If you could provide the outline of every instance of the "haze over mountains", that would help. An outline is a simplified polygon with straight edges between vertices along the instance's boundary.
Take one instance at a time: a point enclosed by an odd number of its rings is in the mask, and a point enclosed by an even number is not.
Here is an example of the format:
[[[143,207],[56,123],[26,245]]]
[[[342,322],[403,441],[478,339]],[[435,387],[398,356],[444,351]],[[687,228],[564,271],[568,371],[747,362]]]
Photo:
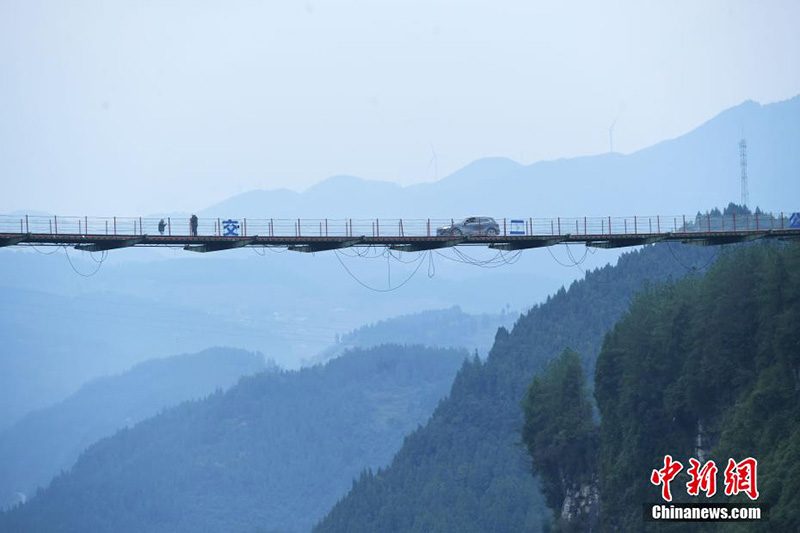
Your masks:
[[[470,265],[447,251],[433,252],[413,279],[389,298],[359,286],[330,252],[311,255],[254,250],[227,251],[201,256],[177,250],[159,252],[145,249],[112,251],[96,275],[87,278],[74,274],[62,251],[48,257],[22,249],[1,249],[0,306],[13,312],[0,315],[0,330],[12,341],[8,347],[15,370],[0,374],[31,386],[13,387],[0,408],[0,428],[31,408],[46,406],[74,391],[86,380],[105,374],[119,372],[146,358],[200,350],[210,346],[234,346],[262,353],[291,369],[329,349],[335,338],[361,326],[391,317],[457,305],[468,314],[497,313],[502,309],[524,310],[589,270],[615,260],[619,252],[607,250],[590,253],[580,247],[573,254],[578,266],[565,248],[525,251],[516,263],[489,270]],[[301,194],[287,191],[254,191],[231,198],[199,213],[208,216],[455,216],[477,212],[505,216],[631,215],[663,213],[686,214],[739,199],[739,140],[743,131],[748,140],[751,201],[767,210],[794,210],[800,182],[800,96],[786,101],[762,106],[750,101],[724,112],[688,134],[629,155],[612,154],[523,165],[504,159],[482,159],[435,183],[405,187],[347,177],[331,178]],[[380,290],[395,287],[413,273],[419,254],[402,254],[403,263],[376,254],[372,259],[340,256],[357,279]],[[70,258],[80,272],[91,273],[98,267],[93,258],[73,250]],[[470,249],[465,251],[479,259],[491,258],[494,252]],[[461,344],[471,351],[479,346]]]
[[[405,435],[425,419],[448,388],[465,352],[388,345],[349,353],[323,366],[290,373],[267,373],[247,379],[226,393],[175,408],[93,445],[71,470],[26,504],[0,517],[0,530],[31,531],[58,528],[63,531],[194,531],[202,527],[232,531],[306,531],[346,492],[352,477],[365,468],[386,465]],[[625,310],[632,294],[647,281],[676,277],[708,267],[717,255],[715,248],[662,244],[624,255],[619,265],[594,272],[520,318],[511,332],[500,328],[488,361],[475,358],[462,365],[448,399],[440,403],[429,423],[409,436],[389,469],[361,476],[354,489],[321,525],[321,531],[392,530],[393,522],[402,529],[458,526],[462,531],[509,530],[544,528],[549,518],[537,485],[519,454],[520,401],[527,381],[567,344],[586,350],[590,369],[605,332]],[[440,325],[423,312],[417,330],[420,336]],[[379,324],[362,332],[364,336],[388,326]]]
[[[615,153],[542,162],[526,165],[502,158],[481,159],[438,181],[405,187],[348,176],[334,176],[300,193],[284,190],[253,191],[241,194],[201,211],[200,216],[246,216],[256,218],[400,218],[446,218],[482,214],[498,217],[551,217],[694,214],[697,210],[740,200],[739,139],[747,138],[751,204],[766,210],[789,210],[797,208],[788,199],[797,197],[800,192],[800,153],[795,149],[800,143],[800,95],[786,101],[765,105],[750,101],[724,111],[696,129],[676,138],[627,155]]]
[[[800,531],[800,74],[800,0],[667,2],[487,2],[189,2],[0,0],[0,177],[0,526],[0,533],[553,533]],[[711,519],[717,503],[746,503],[769,518],[755,525],[733,511],[728,524],[664,524],[655,518],[676,518],[684,501]],[[714,465],[689,469],[690,457],[717,462],[717,494],[694,495],[708,488]]]
[[[448,389],[459,360],[472,351],[488,352],[495,329],[514,321],[509,309],[526,309],[588,269],[616,259],[617,252],[580,250],[578,262],[565,248],[527,252],[501,270],[485,271],[446,251],[397,257],[370,253],[366,257],[242,250],[199,257],[179,252],[121,251],[114,261],[87,279],[68,270],[61,252],[47,257],[25,250],[3,250],[4,274],[0,289],[10,307],[30,310],[0,317],[0,328],[13,339],[4,363],[9,407],[1,413],[7,425],[34,408],[52,404],[89,379],[178,347],[220,344],[217,339],[234,339],[237,347],[258,350],[288,367],[331,359],[355,346],[374,347],[320,367],[274,377],[262,375],[229,393],[179,407],[98,443],[40,497],[2,518],[10,529],[68,522],[77,530],[195,529],[200,523],[308,530],[343,495],[352,477],[367,466],[385,466],[413,426],[425,420]],[[714,250],[665,245],[629,255],[619,267],[607,268],[527,313],[510,335],[522,343],[515,347],[503,329],[488,361],[470,360],[430,423],[411,437],[390,469],[362,476],[319,529],[348,531],[365,521],[381,526],[416,515],[427,525],[445,524],[453,493],[464,525],[482,530],[502,522],[514,527],[543,527],[547,517],[536,483],[521,466],[517,454],[518,403],[527,380],[571,340],[585,346],[590,368],[605,332],[626,307],[631,294],[644,280],[683,275],[691,264],[702,270],[714,259]],[[688,135],[627,156],[616,154],[522,166],[508,160],[484,159],[434,184],[402,188],[340,176],[300,194],[281,192],[250,193],[228,201],[241,203],[241,212],[277,200],[257,195],[284,195],[280,208],[290,209],[294,200],[308,208],[369,206],[385,218],[407,203],[423,213],[439,204],[446,210],[552,209],[557,216],[562,205],[613,210],[611,214],[630,214],[630,207],[688,205],[677,214],[724,204],[738,193],[738,133],[733,126],[747,118],[756,138],[799,139],[800,98],[767,106],[747,103],[725,113]],[[111,433],[121,424],[118,415],[72,433],[61,448],[40,453],[64,454],[24,472],[26,442],[39,432],[53,432],[72,417],[83,422],[91,405],[81,404],[91,385],[62,404],[30,415],[0,436],[9,463],[6,492],[26,492],[69,463],[92,440]],[[772,143],[769,161],[751,156],[751,176],[764,172],[764,189],[779,210],[797,194],[800,159],[789,144]],[[422,274],[390,297],[362,288],[350,275],[381,289],[415,273],[416,260],[426,262]],[[572,202],[568,193],[588,176],[597,193]],[[601,183],[612,178],[631,192],[611,198]],[[385,342],[459,347],[462,351],[380,345]],[[601,273],[624,273],[611,300],[605,301],[613,286]],[[73,253],[74,266],[88,273],[97,263]],[[552,325],[533,336],[523,330],[541,318]],[[699,204],[715,196],[730,180],[731,197]],[[338,464],[314,459],[334,450]],[[284,477],[265,487],[259,483],[279,471]],[[315,381],[327,372],[335,373],[334,384]],[[610,312],[584,309],[604,300]],[[173,449],[166,464],[163,453],[176,441],[184,448]],[[284,480],[311,479],[313,489]],[[271,408],[301,413],[291,420]],[[277,437],[279,445],[265,452],[262,445]],[[91,509],[91,522],[84,522],[79,508]],[[142,505],[116,507],[114,502],[135,500]],[[478,259],[497,252],[468,250]],[[218,505],[222,486],[230,505]],[[354,270],[346,275],[337,261],[346,262]],[[109,495],[104,512],[94,506]],[[665,179],[665,168],[682,170]],[[231,203],[208,210],[232,210]],[[473,450],[496,461],[479,460]],[[375,411],[359,411],[366,401]],[[472,444],[456,444],[466,434]],[[373,513],[364,518],[364,501]],[[526,358],[536,345],[536,360]],[[162,406],[178,400],[162,397]],[[353,416],[334,420],[343,411]]]
[[[245,378],[226,392],[219,391],[200,401],[187,402],[90,446],[69,472],[60,476],[28,503],[0,516],[0,531],[112,531],[116,532],[275,531],[307,531],[349,488],[353,478],[363,469],[385,466],[403,442],[404,436],[426,420],[448,390],[453,377],[468,355],[464,350],[386,345],[364,350],[354,350],[326,364],[291,372],[265,372]]]
[[[387,299],[374,305],[376,294],[337,286],[331,292],[316,284],[305,284],[306,276],[270,277],[293,257],[287,253],[271,264],[252,254],[252,260],[235,258],[211,263],[189,259],[104,266],[97,276],[87,279],[72,274],[62,256],[42,257],[32,253],[5,253],[3,258],[5,276],[0,285],[0,331],[6,340],[4,357],[0,358],[0,385],[4,400],[0,405],[0,432],[28,412],[62,400],[93,378],[122,372],[138,362],[185,351],[198,351],[211,346],[233,346],[261,352],[286,368],[325,361],[346,349],[389,342],[419,343],[487,352],[496,328],[514,319],[511,313],[468,314],[457,308],[430,310],[423,315],[410,312],[448,303],[448,299],[431,300],[407,295],[394,311],[411,313],[375,324],[379,335],[361,335],[362,329],[393,309]],[[191,290],[198,279],[207,280],[202,291]],[[75,260],[79,267],[91,268],[92,261]],[[309,270],[322,276],[320,265],[312,263]],[[419,331],[426,326],[432,331],[420,338]],[[318,304],[311,304],[315,289]],[[343,342],[334,343],[338,334]],[[18,287],[37,286],[37,290]],[[470,334],[460,333],[466,327]]]
[[[166,408],[187,400],[199,399],[219,389],[226,389],[243,376],[263,371],[276,369],[274,363],[265,361],[261,355],[240,350],[215,348],[196,353],[148,360],[121,374],[93,380],[61,402],[28,414],[12,426],[0,433],[0,510],[34,494],[37,487],[45,487],[56,474],[69,469],[82,451],[96,441],[112,434],[122,427],[130,427]]]

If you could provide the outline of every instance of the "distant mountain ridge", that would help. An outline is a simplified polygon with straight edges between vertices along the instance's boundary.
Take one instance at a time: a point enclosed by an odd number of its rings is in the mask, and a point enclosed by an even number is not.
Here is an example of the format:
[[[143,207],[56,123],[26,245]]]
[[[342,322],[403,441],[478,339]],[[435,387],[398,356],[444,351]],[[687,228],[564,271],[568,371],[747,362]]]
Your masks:
[[[70,468],[83,450],[101,438],[109,436],[120,428],[132,426],[166,408],[187,400],[197,399],[212,393],[216,389],[229,387],[241,377],[268,369],[275,369],[274,364],[267,365],[262,355],[235,349],[214,348],[198,353],[154,359],[138,364],[122,374],[95,379],[64,400],[46,408],[32,412],[4,431],[0,431],[0,510],[34,494],[37,486],[43,487],[59,472]]]
[[[454,306],[447,309],[427,310],[412,314],[393,317],[363,326],[341,336],[339,341],[306,362],[308,365],[325,362],[351,349],[372,347],[384,344],[414,345],[419,344],[429,347],[452,348],[462,348],[472,352],[478,352],[481,357],[487,356],[498,327],[510,327],[519,314],[505,311],[499,314],[469,314],[462,311],[460,307]]]
[[[0,531],[114,532],[279,531],[307,531],[348,488],[360,470],[386,465],[411,430],[427,419],[445,393],[468,354],[461,350],[386,345],[366,350],[354,350],[326,364],[291,372],[264,372],[245,378],[226,392],[219,391],[202,400],[184,403],[92,445],[69,472],[56,477],[49,487],[24,504],[0,515]]]
[[[688,133],[627,155],[612,153],[538,162],[526,166],[505,158],[480,159],[435,182],[405,186],[348,176],[333,176],[299,193],[283,190],[246,192],[201,211],[203,216],[245,216],[257,218],[375,218],[443,218],[480,213],[495,216],[553,217],[558,216],[689,214],[708,205],[722,205],[739,200],[739,140],[744,136],[747,140],[752,204],[769,209],[790,209],[787,198],[797,197],[800,192],[800,154],[794,147],[800,145],[800,99],[800,95],[785,101],[764,105],[749,101],[724,111]],[[632,190],[638,192],[634,203],[619,192]]]

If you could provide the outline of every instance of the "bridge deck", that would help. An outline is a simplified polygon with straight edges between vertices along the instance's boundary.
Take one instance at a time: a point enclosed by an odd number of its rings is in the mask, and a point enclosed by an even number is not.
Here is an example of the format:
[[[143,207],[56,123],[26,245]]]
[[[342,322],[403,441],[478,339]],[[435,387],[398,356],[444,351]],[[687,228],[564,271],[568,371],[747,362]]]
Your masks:
[[[453,219],[425,219],[403,220],[361,219],[315,220],[241,219],[234,220],[198,219],[197,235],[190,235],[189,219],[174,220],[170,219],[6,216],[0,215],[0,246],[41,245],[73,246],[85,251],[100,251],[129,247],[182,247],[188,251],[209,252],[248,246],[286,247],[297,252],[316,252],[350,247],[384,246],[403,251],[417,251],[456,246],[486,246],[502,250],[515,250],[576,243],[602,248],[628,247],[664,241],[711,245],[727,244],[758,239],[787,239],[800,237],[798,215],[757,214],[748,216],[655,217],[595,217],[543,219],[497,219],[499,235],[436,235],[436,228],[456,227]],[[157,226],[162,219],[165,223],[162,234]]]

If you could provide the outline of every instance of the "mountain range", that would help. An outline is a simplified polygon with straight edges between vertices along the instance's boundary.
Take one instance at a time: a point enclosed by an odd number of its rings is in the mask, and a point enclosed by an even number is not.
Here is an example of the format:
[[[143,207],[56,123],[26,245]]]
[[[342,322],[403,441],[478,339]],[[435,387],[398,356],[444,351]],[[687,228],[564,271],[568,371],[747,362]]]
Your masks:
[[[800,143],[800,99],[799,95],[785,101],[764,105],[750,100],[724,111],[688,133],[630,154],[613,153],[540,162],[524,165],[505,158],[480,159],[435,182],[405,186],[348,176],[334,176],[299,193],[284,189],[245,192],[201,211],[200,216],[270,218],[449,218],[480,214],[502,218],[656,215],[688,215],[712,205],[723,205],[740,200],[740,165],[739,140],[746,138],[751,205],[777,211],[798,209],[790,200],[800,194],[800,153],[795,149]]]
[[[37,488],[46,486],[55,475],[70,468],[86,447],[124,427],[130,427],[164,409],[188,400],[199,399],[219,389],[226,389],[243,376],[275,368],[274,363],[265,361],[262,355],[239,350],[215,348],[198,353],[151,359],[136,365],[122,374],[100,378],[91,381],[62,401],[29,413],[10,427],[0,432],[0,510],[35,493]]]
[[[69,471],[55,478],[49,486],[27,502],[0,516],[0,531],[120,532],[239,531],[306,531],[349,489],[352,479],[363,469],[384,467],[402,444],[405,435],[426,421],[451,384],[454,375],[468,355],[464,350],[385,345],[365,350],[353,350],[325,364],[290,372],[264,372],[244,378],[226,392],[218,391],[204,399],[184,403],[91,445]]]

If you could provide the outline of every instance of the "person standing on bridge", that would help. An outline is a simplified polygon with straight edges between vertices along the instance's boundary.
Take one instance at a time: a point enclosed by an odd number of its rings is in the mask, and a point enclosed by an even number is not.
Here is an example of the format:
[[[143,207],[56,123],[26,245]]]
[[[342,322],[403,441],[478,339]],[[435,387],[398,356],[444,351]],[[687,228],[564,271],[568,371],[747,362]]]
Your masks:
[[[198,228],[198,217],[194,214],[193,214],[190,219],[190,227],[191,235],[193,236],[197,236]]]
[[[160,234],[160,235],[164,235],[165,227],[166,229],[166,224],[163,218],[162,218],[158,224],[158,230]]]

